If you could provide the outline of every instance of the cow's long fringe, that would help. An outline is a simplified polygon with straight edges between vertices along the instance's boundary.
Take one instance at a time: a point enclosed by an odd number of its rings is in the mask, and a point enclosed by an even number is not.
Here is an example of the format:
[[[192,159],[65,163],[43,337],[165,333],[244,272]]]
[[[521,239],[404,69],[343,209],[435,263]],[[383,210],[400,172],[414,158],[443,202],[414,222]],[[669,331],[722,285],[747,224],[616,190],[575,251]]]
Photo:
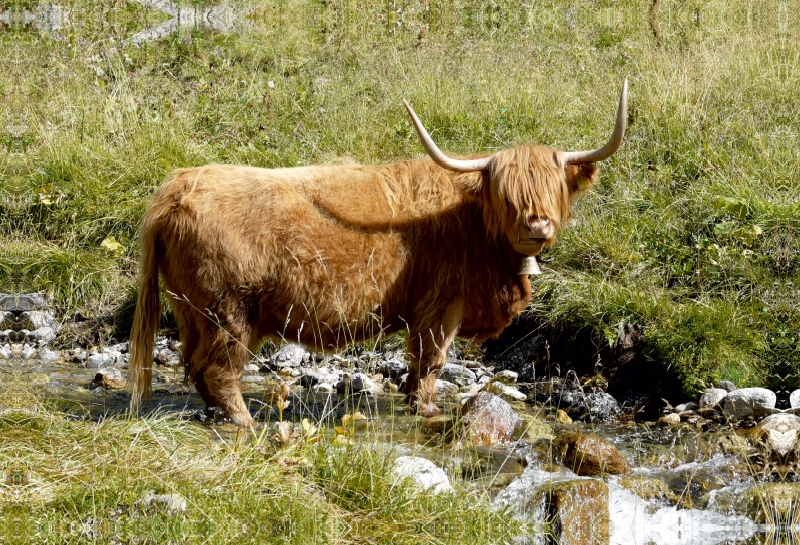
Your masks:
[[[141,243],[140,281],[137,304],[131,335],[131,358],[129,366],[129,379],[132,386],[131,410],[134,414],[150,404],[154,339],[159,325],[161,311],[159,293],[158,259],[156,248],[156,230],[151,222],[143,225],[140,237]]]

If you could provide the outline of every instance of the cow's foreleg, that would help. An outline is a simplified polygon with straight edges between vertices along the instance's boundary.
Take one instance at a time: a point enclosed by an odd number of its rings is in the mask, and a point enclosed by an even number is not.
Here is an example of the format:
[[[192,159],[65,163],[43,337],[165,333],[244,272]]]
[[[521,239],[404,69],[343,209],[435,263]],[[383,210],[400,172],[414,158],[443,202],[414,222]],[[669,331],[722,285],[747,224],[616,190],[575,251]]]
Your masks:
[[[463,305],[460,300],[449,304],[438,325],[425,327],[410,327],[408,345],[411,360],[407,379],[404,388],[410,404],[423,416],[433,416],[441,412],[436,403],[436,384],[437,372],[446,363],[448,351],[462,321],[463,315]]]
[[[242,427],[250,427],[254,422],[242,397],[239,383],[244,366],[249,360],[250,353],[247,346],[249,334],[244,331],[228,327],[206,331],[200,346],[193,356],[194,368],[189,371],[197,389],[209,407],[215,406],[223,410],[228,418],[235,424]]]

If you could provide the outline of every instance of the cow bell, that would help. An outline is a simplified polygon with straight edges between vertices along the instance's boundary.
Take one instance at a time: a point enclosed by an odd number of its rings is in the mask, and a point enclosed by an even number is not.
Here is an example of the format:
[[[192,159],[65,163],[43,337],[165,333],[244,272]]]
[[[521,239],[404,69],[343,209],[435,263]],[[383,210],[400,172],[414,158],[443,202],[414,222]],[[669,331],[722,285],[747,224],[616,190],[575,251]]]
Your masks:
[[[520,261],[520,266],[517,274],[524,275],[528,275],[532,274],[537,275],[541,274],[541,271],[538,265],[537,259],[534,255],[533,257],[523,257]]]

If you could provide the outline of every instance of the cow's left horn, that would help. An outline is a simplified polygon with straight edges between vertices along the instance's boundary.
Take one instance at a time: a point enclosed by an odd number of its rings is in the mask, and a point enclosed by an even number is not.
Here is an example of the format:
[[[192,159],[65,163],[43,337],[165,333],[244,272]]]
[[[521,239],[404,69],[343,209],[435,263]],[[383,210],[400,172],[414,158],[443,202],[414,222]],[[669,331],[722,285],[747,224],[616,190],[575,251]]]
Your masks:
[[[487,170],[491,164],[492,156],[479,159],[464,160],[454,159],[447,156],[438,148],[407,101],[403,100],[405,106],[428,154],[437,164],[446,169],[457,172],[470,172]]]
[[[615,125],[611,138],[605,146],[591,151],[564,152],[564,160],[566,164],[589,163],[603,160],[609,157],[615,153],[621,144],[626,129],[627,111],[627,98],[628,82],[626,78],[624,83],[618,107]]]

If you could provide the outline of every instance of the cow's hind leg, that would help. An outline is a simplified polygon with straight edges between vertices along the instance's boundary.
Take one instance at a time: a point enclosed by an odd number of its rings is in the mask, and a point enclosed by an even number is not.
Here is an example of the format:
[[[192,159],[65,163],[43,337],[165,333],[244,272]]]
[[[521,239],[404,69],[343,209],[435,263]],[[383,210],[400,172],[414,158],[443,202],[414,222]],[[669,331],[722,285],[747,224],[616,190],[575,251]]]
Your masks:
[[[421,416],[435,416],[441,412],[436,403],[436,386],[437,372],[446,363],[448,351],[461,324],[463,313],[463,306],[459,300],[448,306],[439,325],[425,328],[411,327],[409,332],[408,347],[411,361],[407,378],[403,390],[407,395],[410,404]]]
[[[243,399],[239,384],[244,366],[250,358],[250,353],[247,347],[249,343],[249,329],[232,325],[220,326],[209,324],[204,329],[199,346],[192,356],[193,365],[189,372],[198,392],[209,407],[217,407],[223,410],[228,418],[235,424],[242,427],[248,427],[253,424],[253,420]]]

